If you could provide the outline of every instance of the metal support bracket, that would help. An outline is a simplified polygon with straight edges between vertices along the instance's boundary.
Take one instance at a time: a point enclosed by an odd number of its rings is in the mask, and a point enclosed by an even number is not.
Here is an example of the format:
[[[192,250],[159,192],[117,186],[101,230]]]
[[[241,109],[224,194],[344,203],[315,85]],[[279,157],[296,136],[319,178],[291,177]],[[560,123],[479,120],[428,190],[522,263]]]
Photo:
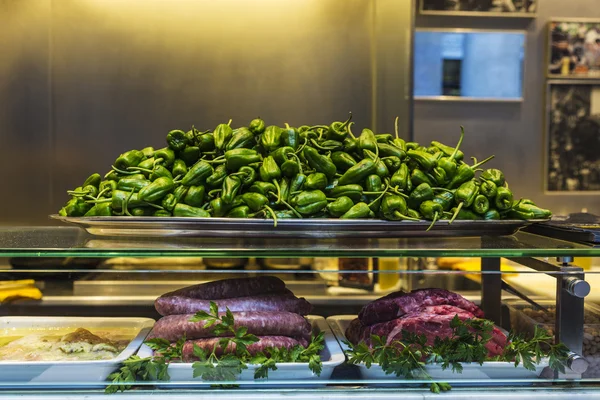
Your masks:
[[[496,325],[501,326],[502,324],[502,310],[501,297],[502,277],[500,273],[501,262],[500,258],[481,258],[481,269],[482,273],[481,280],[482,284],[481,305],[483,311],[487,319],[494,321]]]

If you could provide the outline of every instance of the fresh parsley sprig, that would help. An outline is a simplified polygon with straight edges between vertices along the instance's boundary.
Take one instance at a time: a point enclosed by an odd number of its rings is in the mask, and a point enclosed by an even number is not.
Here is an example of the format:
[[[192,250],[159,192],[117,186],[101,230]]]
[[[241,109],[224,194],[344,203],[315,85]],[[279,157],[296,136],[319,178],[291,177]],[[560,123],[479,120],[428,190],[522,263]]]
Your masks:
[[[395,340],[388,344],[387,337],[371,336],[371,347],[361,341],[356,345],[347,341],[343,342],[350,348],[346,352],[350,364],[364,364],[368,369],[375,363],[379,364],[385,374],[427,380],[432,378],[426,371],[426,364],[439,364],[443,370],[451,368],[453,372],[461,373],[463,369],[462,362],[482,364],[486,361],[504,361],[514,363],[515,367],[521,364],[528,370],[535,370],[535,365],[547,357],[550,368],[564,373],[569,349],[563,344],[554,344],[552,336],[542,328],[536,327],[533,338],[527,339],[513,333],[509,333],[507,344],[502,354],[492,358],[488,357],[486,344],[492,339],[493,321],[481,319],[468,319],[461,321],[456,315],[449,324],[452,330],[451,336],[444,338],[436,337],[432,346],[426,344],[427,338],[423,335],[403,331],[401,340]],[[451,389],[450,384],[441,382],[432,382],[430,388],[432,392],[437,393]]]

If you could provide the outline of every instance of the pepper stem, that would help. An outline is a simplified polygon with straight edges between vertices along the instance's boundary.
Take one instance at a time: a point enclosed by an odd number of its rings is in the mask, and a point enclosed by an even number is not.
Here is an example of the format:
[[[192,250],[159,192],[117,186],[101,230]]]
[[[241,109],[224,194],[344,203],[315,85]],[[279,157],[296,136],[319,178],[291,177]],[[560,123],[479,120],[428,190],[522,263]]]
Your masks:
[[[277,204],[280,204],[281,200],[281,191],[280,186],[276,179],[274,179],[273,182],[277,190]]]
[[[227,124],[229,127],[231,125],[232,121],[232,119],[230,119]]]
[[[436,211],[434,215],[433,221],[432,222],[427,229],[426,232],[430,230],[434,225],[437,220],[438,216],[438,212]]]
[[[374,200],[368,204],[368,206],[369,208],[382,198],[387,192],[390,188],[389,184],[388,186],[387,184],[386,187],[384,191]]]
[[[394,215],[402,219],[407,220],[420,221],[419,219],[408,216],[407,216],[403,214],[398,211],[394,211]]]
[[[395,135],[397,139],[399,136],[398,124],[399,120],[399,116],[398,115],[395,119]]]
[[[454,214],[450,220],[449,220],[448,224],[450,224],[454,221],[461,209],[464,203],[465,202],[460,202],[460,203],[457,208]]]
[[[454,151],[450,157],[451,160],[454,160],[458,152],[459,148],[462,143],[464,136],[465,132],[464,131],[464,127],[462,126],[460,126],[461,132],[461,134],[458,142],[454,150]]]
[[[480,166],[489,161],[495,157],[495,155],[493,155],[471,166],[471,170],[472,168],[473,170]]]
[[[264,208],[269,211],[274,221],[274,226],[276,229],[277,225],[277,218],[275,213],[269,206],[265,205]]]
[[[351,122],[348,126],[348,132],[353,139],[356,139],[356,137],[351,130],[351,128],[354,123],[355,122]]]
[[[305,137],[304,143],[298,148],[299,149],[295,151],[295,155],[297,153],[303,152],[302,151],[307,144],[308,144],[308,141]]]
[[[281,203],[285,205],[288,209],[294,213],[294,215],[301,219],[303,218],[301,214],[300,214],[288,203],[284,200],[281,200]]]
[[[352,118],[352,112],[349,112],[349,116],[347,120],[341,125],[339,129],[342,129],[347,127],[350,122]]]
[[[127,175],[139,173],[136,171],[127,171],[121,170],[116,167],[113,165],[111,165],[111,168],[115,171],[122,174],[127,174]],[[131,168],[136,168],[134,167],[128,167]]]

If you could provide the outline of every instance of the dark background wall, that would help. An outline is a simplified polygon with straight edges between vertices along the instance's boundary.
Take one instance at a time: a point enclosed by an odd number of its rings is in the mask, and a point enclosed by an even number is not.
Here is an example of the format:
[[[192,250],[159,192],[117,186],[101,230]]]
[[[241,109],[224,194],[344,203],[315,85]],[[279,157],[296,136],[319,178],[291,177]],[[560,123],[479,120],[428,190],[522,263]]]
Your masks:
[[[482,102],[439,102],[414,100],[414,128],[415,140],[422,142],[437,140],[453,143],[458,139],[460,125],[464,125],[467,135],[463,146],[466,153],[481,159],[493,154],[497,157],[485,166],[500,168],[504,171],[511,188],[518,196],[530,198],[559,214],[581,211],[584,207],[590,212],[600,214],[600,196],[596,194],[544,194],[544,162],[546,143],[544,128],[545,64],[548,21],[552,18],[600,18],[599,0],[579,0],[566,2],[562,0],[540,0],[537,19],[504,18],[448,17],[416,15],[415,27],[442,28],[503,29],[527,30],[524,75],[524,101],[520,103]]]
[[[65,191],[79,185],[93,172],[105,173],[121,152],[146,146],[163,147],[169,129],[189,129],[193,123],[199,130],[211,129],[232,117],[234,127],[245,125],[258,115],[269,124],[318,124],[345,119],[352,110],[357,131],[369,125],[391,132],[395,115],[400,115],[400,133],[407,138],[410,134],[410,50],[413,15],[411,1],[381,0],[168,0],[0,0],[0,147],[5,155],[0,158],[0,170],[5,171],[0,204],[0,224],[45,224],[68,198]]]

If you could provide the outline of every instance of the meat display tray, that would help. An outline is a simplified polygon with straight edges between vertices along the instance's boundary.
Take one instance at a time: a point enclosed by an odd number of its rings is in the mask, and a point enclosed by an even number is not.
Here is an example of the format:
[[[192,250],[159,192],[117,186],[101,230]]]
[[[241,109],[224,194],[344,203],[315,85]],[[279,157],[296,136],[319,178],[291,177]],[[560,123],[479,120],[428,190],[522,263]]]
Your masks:
[[[280,384],[268,385],[268,382],[279,381],[307,381],[307,383],[301,383],[302,387],[310,387],[310,380],[324,381],[330,378],[335,367],[342,364],[345,360],[344,354],[329,326],[323,317],[310,315],[305,318],[312,324],[313,332],[324,332],[324,339],[325,347],[321,354],[322,370],[320,376],[315,375],[308,367],[308,363],[276,363],[276,371],[269,371],[268,380],[254,381],[254,372],[259,365],[248,364],[248,369],[243,370],[236,383],[243,387],[265,388],[270,387],[284,387],[289,385],[284,383]],[[170,387],[177,388],[184,386],[193,386],[195,382],[202,382],[200,377],[194,379],[193,374],[192,363],[171,363],[168,367],[169,381],[175,385],[164,384],[159,386],[166,388]],[[142,345],[137,354],[142,358],[152,356],[153,352],[148,346]],[[208,384],[196,385],[195,386],[210,388]],[[218,384],[218,381],[211,381],[210,384]]]
[[[527,225],[545,220],[455,220],[451,225],[444,221],[439,221],[428,231],[426,231],[432,221],[391,221],[371,219],[344,220],[338,219],[280,219],[275,228],[273,220],[263,219],[160,217],[65,217],[54,214],[51,218],[82,227],[92,235],[103,236],[166,237],[254,237],[258,235],[263,237],[320,238],[365,237],[377,238],[392,237],[450,237],[499,236],[511,235]]]
[[[525,384],[540,377],[543,371],[549,364],[545,361],[535,366],[537,370],[533,371],[528,370],[522,366],[515,367],[514,364],[507,362],[484,362],[481,366],[477,363],[462,363],[463,369],[462,373],[454,373],[450,368],[443,370],[440,365],[430,364],[426,366],[427,373],[431,376],[434,381],[440,381],[449,382],[454,386],[460,385],[461,381],[471,381],[463,383],[470,385],[494,385],[490,380],[500,380],[502,381],[511,380],[511,384],[519,384],[518,380],[523,380]],[[346,339],[345,332],[351,321],[357,317],[356,315],[340,315],[329,317],[326,320],[338,340],[341,347],[344,352],[348,350],[348,346],[343,343]],[[394,379],[394,375],[386,375],[378,364],[372,364],[370,369],[363,364],[358,364],[357,367],[363,379],[374,380],[387,380]],[[499,386],[505,384],[505,382],[498,382]]]
[[[116,328],[134,328],[139,332],[119,355],[113,359],[88,361],[0,361],[0,383],[4,389],[11,383],[19,384],[33,383],[35,388],[44,387],[71,387],[74,383],[86,387],[92,386],[104,387],[109,374],[118,369],[124,361],[137,351],[152,328],[155,320],[146,318],[105,317],[0,317],[0,331],[10,331],[14,329],[65,328],[77,328],[81,327],[89,329]],[[94,385],[97,381],[98,385]]]

